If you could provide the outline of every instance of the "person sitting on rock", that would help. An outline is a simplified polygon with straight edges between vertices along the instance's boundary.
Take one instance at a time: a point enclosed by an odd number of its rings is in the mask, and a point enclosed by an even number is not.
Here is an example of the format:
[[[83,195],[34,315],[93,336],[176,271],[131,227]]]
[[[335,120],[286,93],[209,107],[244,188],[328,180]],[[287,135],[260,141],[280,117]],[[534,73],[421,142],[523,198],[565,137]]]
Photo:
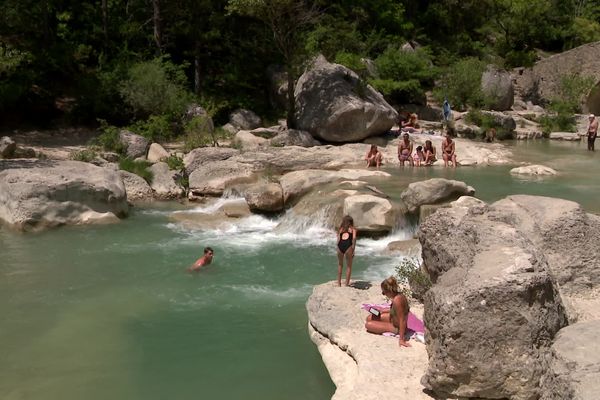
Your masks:
[[[369,167],[375,166],[375,167],[379,168],[382,162],[382,154],[378,149],[377,145],[373,144],[370,147],[370,148],[365,157],[367,164],[366,166]]]
[[[401,130],[404,132],[409,132],[411,133],[418,132],[420,128],[420,125],[418,121],[418,117],[416,113],[411,113],[409,116],[408,121],[403,121],[401,125]]]
[[[413,144],[410,140],[410,137],[408,133],[404,133],[403,138],[400,142],[398,146],[398,158],[401,166],[404,166],[404,162],[408,161],[411,166],[413,166],[413,160],[411,156],[413,149]]]
[[[489,143],[494,142],[496,137],[496,129],[492,127],[486,132],[485,137],[485,141]]]
[[[406,336],[408,330],[407,325],[409,309],[408,301],[405,295],[399,292],[397,281],[395,277],[391,276],[381,283],[382,294],[392,300],[389,311],[380,311],[380,315],[376,316],[372,314],[368,316],[365,326],[368,332],[376,334],[382,334],[388,332],[392,332],[399,335],[399,345],[405,347],[411,347]]]
[[[422,162],[424,162],[425,158],[423,151],[423,147],[421,146],[417,146],[415,153],[413,156],[413,161],[415,166],[420,167]]]
[[[448,163],[451,162],[453,167],[456,167],[456,163],[455,144],[449,134],[445,134],[445,138],[442,142],[442,155],[444,162],[445,167],[448,167]]]
[[[437,160],[436,157],[436,150],[434,146],[432,144],[431,140],[426,140],[425,145],[423,150],[424,156],[424,164],[427,165],[431,165]]]

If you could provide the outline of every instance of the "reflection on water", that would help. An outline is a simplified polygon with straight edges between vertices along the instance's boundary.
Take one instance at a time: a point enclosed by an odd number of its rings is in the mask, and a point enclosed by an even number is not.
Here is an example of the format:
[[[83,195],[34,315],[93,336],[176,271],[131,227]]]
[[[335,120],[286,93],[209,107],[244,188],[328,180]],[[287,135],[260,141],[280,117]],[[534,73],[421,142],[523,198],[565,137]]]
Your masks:
[[[174,204],[154,204],[152,209],[137,210],[130,218],[115,226],[65,228],[42,233],[23,235],[0,230],[0,399],[181,399],[204,398],[283,399],[329,399],[334,390],[314,345],[310,343],[306,330],[305,302],[315,284],[336,278],[335,234],[324,227],[318,215],[306,220],[289,214],[276,219],[254,215],[221,229],[192,229],[169,221],[171,213],[191,211]],[[396,199],[410,182],[435,177],[463,180],[477,189],[477,196],[486,201],[495,201],[509,194],[522,193],[561,197],[580,202],[588,211],[599,213],[600,185],[596,184],[600,155],[588,153],[580,143],[519,142],[511,144],[516,160],[547,165],[560,172],[556,177],[534,179],[510,176],[510,167],[419,168],[389,169],[394,177],[370,182]],[[387,256],[382,252],[390,241],[411,238],[414,231],[402,228],[382,240],[360,239],[352,278],[378,281],[393,272],[399,258]],[[184,272],[208,244],[215,249],[215,263],[193,276]],[[206,203],[190,212],[212,213],[220,206]],[[216,203],[236,202],[236,198],[224,198]]]

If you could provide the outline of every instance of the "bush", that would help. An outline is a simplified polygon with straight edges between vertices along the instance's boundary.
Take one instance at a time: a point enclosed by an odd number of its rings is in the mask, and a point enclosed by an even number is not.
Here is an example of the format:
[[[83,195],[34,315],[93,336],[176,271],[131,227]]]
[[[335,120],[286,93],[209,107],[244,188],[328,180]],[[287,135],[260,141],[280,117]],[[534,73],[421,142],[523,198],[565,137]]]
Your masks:
[[[434,95],[440,103],[446,98],[455,109],[464,110],[467,106],[476,107],[483,105],[484,97],[481,88],[481,78],[485,68],[485,64],[481,61],[475,58],[468,58],[459,61],[449,66],[443,74],[441,81],[438,84],[434,91]]]
[[[184,165],[183,158],[182,158],[175,154],[172,154],[164,160],[167,164],[168,165],[170,170],[176,170],[178,171],[183,169]]]
[[[195,148],[208,146],[209,145],[218,146],[218,137],[217,132],[221,134],[226,131],[222,129],[215,130],[212,123],[208,117],[198,116],[194,117],[184,125],[184,131],[185,135],[184,140],[184,147],[186,151],[190,151]]]
[[[128,129],[154,142],[161,142],[169,139],[174,136],[174,128],[175,124],[172,122],[170,117],[166,115],[152,115],[147,120],[139,121],[128,127]]]
[[[361,61],[361,56],[356,54],[341,51],[336,54],[334,62],[343,65],[357,73],[363,80],[367,77],[368,73],[365,63]]]
[[[399,283],[406,285],[409,287],[402,290],[403,294],[407,296],[411,296],[419,300],[423,300],[423,296],[425,293],[432,285],[428,275],[422,270],[418,259],[414,257],[404,258],[396,268],[396,275]]]
[[[152,115],[180,115],[184,112],[185,108],[191,101],[191,95],[185,88],[187,84],[185,72],[186,65],[177,66],[163,56],[152,60],[134,64],[128,71],[128,78],[121,84],[120,93],[126,103],[133,108],[135,114],[139,117],[144,117]]]
[[[396,81],[388,79],[373,79],[369,82],[374,88],[380,92],[389,100],[393,103],[419,103],[424,98],[425,94],[418,80],[412,79],[404,81]]]
[[[109,151],[113,151],[119,154],[124,154],[126,149],[125,145],[121,142],[119,132],[120,134],[120,128],[110,125],[104,120],[99,120],[100,124],[100,131],[102,132],[93,142],[101,147],[105,150]]]
[[[479,110],[475,109],[470,111],[466,115],[465,120],[469,123],[474,124],[481,128],[480,135],[482,139],[485,137],[485,133],[492,128],[496,129],[496,140],[504,140],[513,139],[513,135],[511,131],[506,129],[491,115],[482,112]]]
[[[77,161],[87,162],[91,162],[92,161],[96,158],[97,154],[94,150],[90,149],[82,149],[84,150],[74,151],[69,154],[69,159]]]
[[[141,177],[145,180],[150,184],[152,183],[153,175],[152,171],[149,168],[152,164],[146,161],[135,161],[129,157],[125,157],[120,159],[119,164],[119,169],[133,173]]]

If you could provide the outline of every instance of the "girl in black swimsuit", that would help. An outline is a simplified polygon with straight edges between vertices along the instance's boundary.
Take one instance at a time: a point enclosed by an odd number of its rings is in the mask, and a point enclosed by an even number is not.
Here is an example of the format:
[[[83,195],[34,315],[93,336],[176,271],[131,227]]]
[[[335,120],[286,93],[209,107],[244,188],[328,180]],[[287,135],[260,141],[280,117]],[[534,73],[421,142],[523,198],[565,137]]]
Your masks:
[[[352,263],[356,241],[357,231],[353,224],[353,219],[348,215],[343,217],[341,225],[338,231],[337,253],[338,259],[338,264],[337,285],[341,287],[341,280],[344,258],[346,258],[347,267],[346,274],[346,287],[350,284],[351,271],[352,267]]]

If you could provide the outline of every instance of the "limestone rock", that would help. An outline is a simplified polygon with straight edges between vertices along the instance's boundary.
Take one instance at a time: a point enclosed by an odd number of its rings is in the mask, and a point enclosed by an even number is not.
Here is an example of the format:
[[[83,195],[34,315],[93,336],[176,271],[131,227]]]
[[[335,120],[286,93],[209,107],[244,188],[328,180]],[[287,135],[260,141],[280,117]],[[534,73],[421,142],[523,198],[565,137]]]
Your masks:
[[[286,130],[273,137],[270,142],[272,146],[290,146],[311,147],[320,145],[320,142],[313,138],[311,134],[305,131],[297,130]]]
[[[245,190],[244,196],[251,211],[266,212],[277,212],[283,210],[284,206],[282,189],[280,185],[276,183],[263,183],[251,186]]]
[[[600,321],[594,321],[578,323],[564,328],[560,330],[552,346],[551,353],[548,357],[548,366],[542,381],[542,395],[540,400],[596,400],[600,391]]]
[[[214,123],[212,119],[206,110],[202,107],[196,104],[192,104],[188,106],[188,107],[184,116],[184,121],[189,122],[195,119],[194,123],[196,127],[199,131],[211,133],[215,132],[214,131]]]
[[[514,89],[512,79],[510,75],[507,71],[499,69],[493,65],[488,65],[481,78],[481,85],[482,91],[486,97],[492,101],[490,109],[498,111],[503,111],[510,110],[513,104],[514,98]]]
[[[185,155],[183,159],[186,171],[190,174],[199,167],[205,164],[226,160],[235,155],[239,154],[239,150],[221,147],[204,147],[195,149]]]
[[[260,137],[266,139],[271,139],[279,134],[284,131],[285,131],[285,128],[279,125],[275,126],[269,127],[261,127],[251,130],[250,132],[252,135]]]
[[[422,244],[424,265],[434,284],[425,295],[425,322],[428,333],[429,368],[422,380],[424,386],[442,396],[525,399],[533,399],[539,397],[539,383],[544,371],[544,360],[555,334],[568,323],[561,299],[554,285],[545,253],[521,230],[511,207],[501,201],[486,207],[480,207],[476,204],[455,204],[451,207],[438,210],[435,218],[430,218],[420,225],[419,238]]]
[[[126,171],[120,170],[119,173],[123,181],[127,195],[127,201],[132,201],[153,200],[153,193],[152,189],[148,183],[141,177],[133,173]]]
[[[128,211],[125,188],[122,181],[116,172],[87,163],[74,161],[22,160],[0,161],[0,220],[20,230],[30,230],[69,224],[78,224],[115,221],[127,215]]]
[[[411,348],[399,348],[398,339],[367,333],[364,327],[367,312],[361,309],[362,303],[380,303],[382,298],[379,282],[374,283],[360,282],[368,289],[362,290],[351,287],[334,287],[332,281],[315,287],[306,304],[308,314],[310,338],[316,345],[336,387],[332,400],[396,400],[400,398],[415,400],[431,400],[432,398],[424,392],[419,380],[427,365],[425,345],[411,339]],[[411,304],[411,311],[420,316],[423,308],[418,304]]]
[[[260,147],[267,146],[269,145],[269,140],[261,137],[253,135],[251,132],[244,130],[239,130],[235,135],[233,142],[237,145],[239,145],[242,149],[247,150],[252,150],[256,149]]]
[[[139,157],[145,157],[150,144],[148,140],[142,136],[136,134],[132,132],[125,130],[121,130],[119,134],[120,141],[125,148],[126,154],[129,158],[136,159]]]
[[[184,194],[184,189],[177,184],[175,180],[178,171],[171,171],[165,162],[158,162],[151,166],[150,169],[154,175],[150,186],[154,192],[156,197],[160,199],[174,199],[182,197]]]
[[[299,79],[295,89],[297,129],[308,131],[317,139],[332,142],[354,142],[386,132],[394,125],[397,119],[397,112],[385,100],[381,94],[360,79],[356,73],[341,65],[328,63],[323,56],[319,56],[312,65]]]
[[[418,239],[409,239],[407,240],[393,241],[389,243],[386,247],[386,253],[399,253],[408,256],[414,256],[419,255],[421,248],[420,243]]]
[[[16,142],[8,136],[5,136],[0,138],[0,158],[7,159],[12,157],[14,153],[17,148]]]
[[[230,124],[232,125],[240,130],[251,130],[257,128],[261,126],[262,122],[261,118],[253,112],[249,110],[243,109],[237,109],[230,114]]]
[[[230,160],[226,160],[218,163],[203,164],[192,172],[189,177],[189,187],[192,194],[198,195],[221,196],[226,189],[238,184],[251,183],[256,181],[257,177],[251,165]]]
[[[344,201],[344,205],[343,214],[352,216],[354,221],[354,225],[361,234],[386,234],[392,231],[395,226],[396,218],[397,214],[390,200],[367,194],[348,196]]]
[[[164,161],[164,159],[168,158],[170,155],[160,144],[156,143],[152,143],[150,146],[148,153],[147,160],[150,162],[155,163],[160,161]]]
[[[450,180],[439,178],[435,178],[425,181],[415,182],[411,183],[405,191],[401,193],[401,198],[408,208],[409,212],[415,212],[420,206],[428,204],[436,204],[441,202],[453,200],[461,196],[468,195],[472,196],[475,192],[473,188],[460,181]]]
[[[518,175],[525,175],[546,176],[552,176],[558,174],[555,170],[549,167],[542,165],[529,165],[527,166],[519,167],[511,169],[510,173]]]
[[[573,141],[577,141],[581,140],[581,136],[576,132],[551,132],[549,136],[549,139],[554,140]]]

